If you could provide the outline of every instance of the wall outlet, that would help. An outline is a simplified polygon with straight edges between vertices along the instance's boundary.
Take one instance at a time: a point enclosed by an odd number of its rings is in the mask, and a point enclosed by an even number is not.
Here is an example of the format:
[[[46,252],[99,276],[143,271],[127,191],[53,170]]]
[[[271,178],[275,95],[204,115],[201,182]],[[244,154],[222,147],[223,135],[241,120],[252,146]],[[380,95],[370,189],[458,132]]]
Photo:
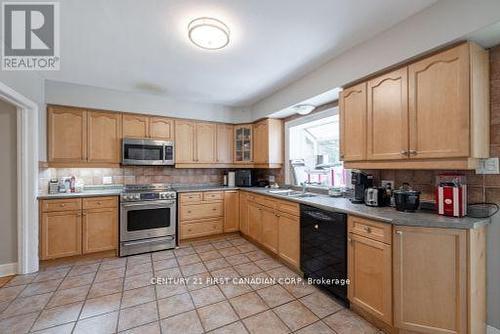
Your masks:
[[[498,157],[492,157],[494,158],[481,159],[479,160],[479,164],[477,168],[476,169],[476,174],[500,174],[500,170],[499,159]]]
[[[112,184],[112,176],[103,176],[102,181],[103,184]]]

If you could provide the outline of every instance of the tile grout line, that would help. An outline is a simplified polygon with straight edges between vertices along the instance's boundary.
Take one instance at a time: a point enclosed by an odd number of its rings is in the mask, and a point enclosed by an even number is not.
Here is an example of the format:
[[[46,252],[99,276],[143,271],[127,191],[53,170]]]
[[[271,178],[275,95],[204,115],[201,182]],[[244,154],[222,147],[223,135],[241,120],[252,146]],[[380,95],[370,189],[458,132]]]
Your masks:
[[[86,303],[88,299],[88,295],[89,295],[93,285],[94,284],[98,274],[100,268],[102,263],[102,259],[100,263],[99,261],[99,264],[93,278],[88,291],[83,302],[83,304],[77,317],[75,323],[71,332],[72,334],[75,331],[78,323],[81,319],[80,318]]]
[[[52,295],[50,297],[39,312],[35,320],[28,331],[28,332],[32,332],[33,329],[35,325],[40,318],[40,317],[48,304],[53,297],[54,294],[58,289],[66,277],[68,277],[69,274],[73,267],[72,265],[70,268],[61,280],[54,291],[52,291]],[[35,277],[33,281],[37,278],[40,273],[39,271],[39,274],[36,276]],[[52,327],[47,327],[50,328]]]

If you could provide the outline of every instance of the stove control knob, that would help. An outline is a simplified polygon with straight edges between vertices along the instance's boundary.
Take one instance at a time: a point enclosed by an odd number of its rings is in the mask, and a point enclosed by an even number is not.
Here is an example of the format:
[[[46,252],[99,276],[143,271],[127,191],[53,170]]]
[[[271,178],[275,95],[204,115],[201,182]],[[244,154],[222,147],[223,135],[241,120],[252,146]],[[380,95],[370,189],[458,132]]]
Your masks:
[[[133,199],[138,200],[142,199],[141,198],[140,194],[135,194],[133,197]]]

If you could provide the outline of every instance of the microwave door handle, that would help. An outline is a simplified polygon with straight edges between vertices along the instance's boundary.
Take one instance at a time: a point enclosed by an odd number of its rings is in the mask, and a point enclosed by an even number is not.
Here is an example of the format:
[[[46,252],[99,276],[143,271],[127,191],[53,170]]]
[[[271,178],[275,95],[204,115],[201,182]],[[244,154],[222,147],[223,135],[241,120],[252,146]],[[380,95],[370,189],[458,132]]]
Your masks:
[[[167,154],[167,148],[166,150],[167,145],[165,144],[163,144],[163,163],[165,166],[167,158],[166,156]]]

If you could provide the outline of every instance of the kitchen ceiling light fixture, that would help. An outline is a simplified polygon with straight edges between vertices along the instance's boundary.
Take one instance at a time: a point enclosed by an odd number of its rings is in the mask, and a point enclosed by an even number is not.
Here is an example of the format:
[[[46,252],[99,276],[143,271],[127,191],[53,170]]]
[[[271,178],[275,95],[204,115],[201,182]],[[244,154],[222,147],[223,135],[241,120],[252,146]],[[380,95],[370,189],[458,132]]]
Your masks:
[[[293,108],[296,112],[297,113],[301,115],[306,115],[310,113],[316,108],[314,105],[306,104],[301,104],[293,107]]]
[[[214,18],[202,17],[191,21],[188,26],[188,36],[192,43],[201,48],[211,50],[216,50],[221,49],[228,45],[229,41],[230,31],[226,24],[219,20]]]

